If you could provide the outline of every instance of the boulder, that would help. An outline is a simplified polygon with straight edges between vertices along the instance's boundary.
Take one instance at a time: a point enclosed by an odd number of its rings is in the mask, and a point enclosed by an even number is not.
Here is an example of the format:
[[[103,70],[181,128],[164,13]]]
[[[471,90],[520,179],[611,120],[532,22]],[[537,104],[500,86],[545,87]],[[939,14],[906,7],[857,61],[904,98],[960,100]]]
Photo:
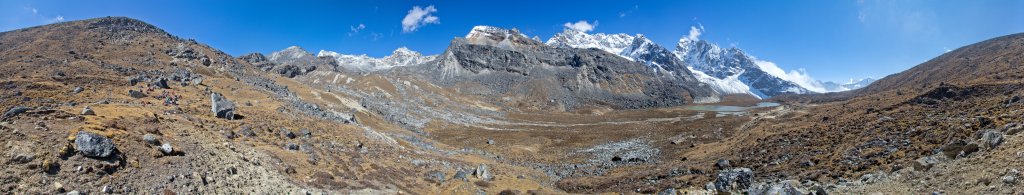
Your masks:
[[[239,131],[239,135],[240,134],[247,137],[255,137],[256,135],[255,133],[250,126],[242,126]]]
[[[455,180],[459,180],[466,181],[467,179],[467,175],[466,171],[460,169],[456,171],[454,176],[453,179]]]
[[[676,195],[677,193],[676,189],[672,188],[667,188],[658,192],[657,195]]]
[[[129,90],[128,93],[129,96],[133,98],[143,98],[147,96],[143,93],[143,92],[135,90]]]
[[[80,151],[84,155],[88,157],[102,158],[106,158],[111,156],[115,151],[115,146],[112,140],[106,137],[96,134],[84,131],[80,131],[76,136],[75,141],[76,150]]]
[[[298,145],[294,143],[290,143],[286,144],[286,149],[291,150],[299,150],[299,145]]]
[[[488,167],[486,164],[482,164],[474,171],[474,175],[478,178],[482,180],[490,180],[492,177],[491,173],[489,172]]]
[[[311,138],[312,136],[312,134],[310,130],[306,129],[301,129],[300,131],[300,135],[306,138]]]
[[[22,113],[23,113],[33,109],[32,108],[21,106],[15,106],[4,113],[0,119],[1,120],[10,118]]]
[[[753,181],[753,173],[750,168],[736,168],[725,170],[720,170],[718,174],[714,183],[715,189],[719,192],[726,192],[739,191],[750,188]]]
[[[752,194],[789,195],[799,195],[810,194],[810,192],[806,192],[802,191],[795,186],[800,186],[800,183],[794,180],[786,180],[780,182],[762,185],[755,189],[751,189],[749,193]]]
[[[235,120],[234,108],[235,110],[235,105],[220,94],[218,93],[211,93],[211,99],[212,111],[216,117],[231,120]]]
[[[1018,176],[1019,178],[1020,172],[1016,169],[1009,169],[1001,178],[1002,182],[1008,185],[1011,185],[1016,184],[1017,180]]]
[[[96,115],[96,113],[88,106],[86,106],[81,113],[81,115]]]
[[[174,153],[175,152],[172,146],[168,143],[165,143],[161,145],[159,149],[164,155],[170,155]]]
[[[982,135],[981,141],[983,145],[991,149],[996,147],[1002,143],[1003,141],[1003,134],[1000,132],[993,130],[986,130]]]
[[[76,87],[72,90],[72,94],[77,94],[82,92],[83,90],[84,92],[84,88],[80,87]]]
[[[156,135],[152,134],[145,134],[143,137],[143,141],[148,144],[153,145],[159,145],[160,143]]]
[[[281,135],[289,139],[292,139],[296,138],[296,135],[291,131],[286,128],[282,128],[281,131]]]
[[[164,78],[156,78],[158,79],[154,79],[150,84],[151,86],[164,89],[170,89],[169,85],[167,83],[168,79]]]

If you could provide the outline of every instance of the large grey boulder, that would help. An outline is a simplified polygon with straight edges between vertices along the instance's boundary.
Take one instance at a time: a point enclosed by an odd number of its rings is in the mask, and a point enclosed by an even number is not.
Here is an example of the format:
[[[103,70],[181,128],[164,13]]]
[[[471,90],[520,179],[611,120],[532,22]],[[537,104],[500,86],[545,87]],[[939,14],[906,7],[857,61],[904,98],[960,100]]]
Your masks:
[[[1003,135],[1002,133],[995,130],[986,130],[982,135],[982,136],[981,140],[984,145],[989,148],[994,148],[1001,144],[1003,141]]]
[[[96,134],[84,131],[80,131],[76,136],[75,142],[76,150],[80,151],[84,155],[88,157],[105,158],[110,157],[114,152],[115,146],[112,140],[103,136]]]
[[[725,170],[721,170],[718,174],[714,183],[715,189],[719,192],[726,192],[739,191],[747,189],[751,187],[753,180],[753,173],[750,168],[736,168]]]
[[[216,117],[230,120],[234,120],[235,116],[234,112],[235,106],[232,102],[226,99],[225,97],[218,93],[211,93],[211,99],[212,111]]]

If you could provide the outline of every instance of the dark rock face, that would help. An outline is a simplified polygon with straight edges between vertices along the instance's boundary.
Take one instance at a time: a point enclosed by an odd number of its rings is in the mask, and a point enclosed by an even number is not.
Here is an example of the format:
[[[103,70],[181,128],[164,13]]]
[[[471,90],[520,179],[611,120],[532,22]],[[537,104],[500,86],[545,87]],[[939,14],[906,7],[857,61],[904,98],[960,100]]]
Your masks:
[[[239,59],[250,63],[251,64],[264,71],[268,71],[274,68],[277,65],[273,62],[269,61],[263,54],[259,53],[250,53],[237,58]]]
[[[218,93],[211,93],[211,99],[212,111],[216,117],[231,120],[235,120],[235,112],[234,114],[235,105],[220,94]]]
[[[103,136],[97,134],[81,131],[76,135],[75,143],[76,149],[84,155],[88,157],[102,158],[106,158],[111,156],[115,151],[115,146],[112,140]]]

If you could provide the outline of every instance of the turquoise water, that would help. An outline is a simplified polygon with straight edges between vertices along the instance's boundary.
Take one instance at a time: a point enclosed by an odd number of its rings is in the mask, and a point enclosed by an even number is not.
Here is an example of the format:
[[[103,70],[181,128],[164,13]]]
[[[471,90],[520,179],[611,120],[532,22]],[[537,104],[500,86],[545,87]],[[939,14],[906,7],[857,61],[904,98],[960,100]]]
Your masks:
[[[761,102],[753,106],[738,106],[716,105],[700,105],[686,106],[686,109],[690,110],[701,111],[728,112],[742,112],[750,109],[759,108],[772,107],[779,106],[779,103],[769,102]]]

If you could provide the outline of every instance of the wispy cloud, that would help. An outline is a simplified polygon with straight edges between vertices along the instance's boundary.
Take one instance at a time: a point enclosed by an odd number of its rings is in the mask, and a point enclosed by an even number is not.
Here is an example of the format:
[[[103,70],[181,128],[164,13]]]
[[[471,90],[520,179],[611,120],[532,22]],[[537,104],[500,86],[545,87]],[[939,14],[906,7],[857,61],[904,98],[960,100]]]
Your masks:
[[[348,34],[348,36],[353,36],[357,34],[361,31],[367,27],[363,24],[361,23],[359,24],[354,26],[350,26],[350,31]]]
[[[27,6],[23,9],[30,13],[31,11],[31,18],[35,18],[35,20],[37,20],[42,23],[49,23],[62,22],[66,19],[61,15],[51,16],[47,16],[43,14],[40,14],[40,10],[36,8],[29,6]]]
[[[639,6],[638,5],[634,5],[633,8],[627,10],[621,11],[620,11],[618,16],[621,18],[623,18],[627,16],[628,15],[632,14],[634,12],[639,10]]]
[[[593,30],[599,23],[598,21],[594,21],[593,25],[587,21],[583,20],[579,21],[574,23],[572,22],[568,22],[563,25],[565,28],[574,30],[582,32],[588,32]]]
[[[870,27],[898,33],[908,37],[926,38],[936,36],[941,33],[937,27],[939,21],[936,14],[929,6],[928,1],[914,0],[897,1],[879,0],[857,0],[858,9],[857,18],[865,27]]]
[[[407,14],[402,21],[403,33],[409,33],[414,32],[421,27],[428,24],[440,24],[439,17],[432,15],[438,11],[433,5],[431,5],[424,8],[419,7],[421,6],[414,6]]]

